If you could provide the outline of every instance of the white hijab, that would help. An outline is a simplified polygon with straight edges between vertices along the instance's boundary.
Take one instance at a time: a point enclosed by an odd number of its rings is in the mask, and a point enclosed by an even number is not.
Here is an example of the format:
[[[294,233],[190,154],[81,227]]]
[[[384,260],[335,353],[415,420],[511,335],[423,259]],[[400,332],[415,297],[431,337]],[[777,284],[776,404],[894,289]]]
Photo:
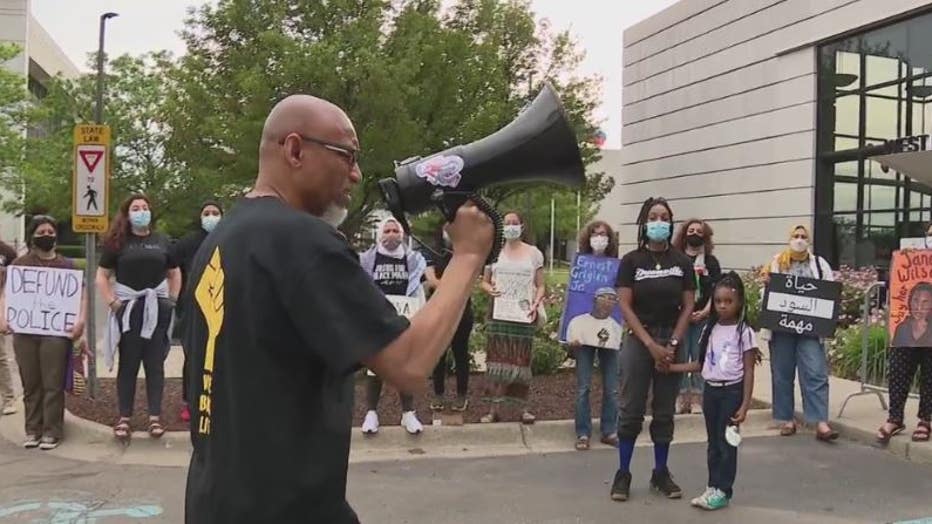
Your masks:
[[[376,248],[378,253],[386,256],[398,259],[404,258],[406,254],[406,246],[405,242],[404,231],[399,222],[393,217],[388,217],[381,222],[378,227],[376,239]],[[390,223],[395,223],[401,230],[401,241],[397,248],[393,250],[388,249],[383,245],[384,229]]]

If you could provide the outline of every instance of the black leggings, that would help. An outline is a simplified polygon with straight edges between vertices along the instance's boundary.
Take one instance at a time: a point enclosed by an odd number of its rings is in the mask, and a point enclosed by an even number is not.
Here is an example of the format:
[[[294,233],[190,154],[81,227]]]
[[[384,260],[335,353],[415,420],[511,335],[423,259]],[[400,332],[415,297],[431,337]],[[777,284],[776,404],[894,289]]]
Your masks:
[[[377,409],[382,390],[383,382],[380,377],[367,375],[367,409],[371,411],[377,411]],[[403,413],[414,410],[413,396],[409,394],[399,393]]]
[[[893,423],[902,423],[904,419],[904,410],[909,391],[918,370],[919,374],[919,388],[920,398],[918,418],[925,421],[929,421],[932,414],[932,348],[914,347],[890,348],[888,352],[889,362],[888,374],[889,394],[889,421]]]
[[[164,362],[169,350],[168,330],[173,310],[166,300],[159,300],[158,323],[150,340],[143,339],[140,335],[144,305],[144,300],[138,299],[130,315],[130,329],[122,334],[119,345],[119,360],[117,378],[118,401],[120,417],[132,417],[135,399],[136,385],[140,364],[142,364],[145,372],[148,413],[152,417],[160,416],[164,386]],[[122,318],[122,308],[118,314]]]
[[[451,347],[454,359],[457,382],[457,397],[465,397],[468,391],[469,371],[469,342],[474,323],[474,316],[471,306],[467,305],[463,315],[452,340]],[[441,396],[445,393],[445,380],[448,367],[447,358],[445,354],[438,363],[433,372],[433,379],[434,391],[436,395]]]

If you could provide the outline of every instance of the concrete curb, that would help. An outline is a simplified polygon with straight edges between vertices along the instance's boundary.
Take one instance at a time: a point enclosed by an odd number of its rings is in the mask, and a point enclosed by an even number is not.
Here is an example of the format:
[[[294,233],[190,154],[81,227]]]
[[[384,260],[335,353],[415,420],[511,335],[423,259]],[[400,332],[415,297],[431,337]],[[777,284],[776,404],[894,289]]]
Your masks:
[[[384,426],[376,437],[363,436],[357,426],[352,429],[350,463],[406,460],[424,458],[466,458],[574,451],[575,432],[573,420],[557,420],[525,425],[519,423],[471,424],[460,426],[426,426],[423,433],[417,436],[409,435],[399,426]],[[66,439],[60,448],[48,453],[58,457],[83,461],[176,467],[189,465],[191,453],[190,437],[187,432],[168,432],[160,439],[151,439],[145,432],[134,432],[130,445],[124,445],[113,439],[111,427],[77,417],[66,411],[65,424]],[[705,442],[704,418],[700,415],[677,415],[677,442]],[[18,446],[23,440],[23,418],[21,409],[19,414],[0,418],[0,435]],[[741,431],[747,437],[768,435],[769,412],[765,410],[752,410]],[[609,448],[594,438],[592,449]],[[650,445],[649,438],[640,438],[638,446]],[[648,417],[643,424],[646,432],[650,422]]]

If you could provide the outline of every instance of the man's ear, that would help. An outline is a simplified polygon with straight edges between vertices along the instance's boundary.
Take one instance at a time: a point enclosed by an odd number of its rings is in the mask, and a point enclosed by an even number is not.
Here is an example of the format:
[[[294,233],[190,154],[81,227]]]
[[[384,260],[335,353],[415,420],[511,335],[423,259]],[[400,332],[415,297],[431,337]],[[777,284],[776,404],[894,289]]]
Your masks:
[[[300,138],[293,134],[289,134],[285,139],[282,149],[285,160],[291,168],[300,168],[303,162],[303,150]]]

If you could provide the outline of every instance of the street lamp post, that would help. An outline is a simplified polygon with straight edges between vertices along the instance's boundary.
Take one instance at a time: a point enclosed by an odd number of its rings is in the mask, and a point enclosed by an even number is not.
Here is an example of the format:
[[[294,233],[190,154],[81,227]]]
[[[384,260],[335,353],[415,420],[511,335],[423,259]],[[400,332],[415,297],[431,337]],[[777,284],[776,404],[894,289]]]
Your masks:
[[[95,276],[97,271],[96,252],[96,238],[94,233],[87,233],[85,239],[86,281],[87,305],[86,336],[89,352],[92,357],[92,361],[88,367],[88,378],[91,398],[96,398],[98,391],[97,369],[96,326]],[[100,15],[99,26],[99,43],[97,57],[97,85],[95,115],[95,124],[103,124],[104,65],[105,67],[104,50],[106,21],[117,16],[117,13],[108,12]]]

